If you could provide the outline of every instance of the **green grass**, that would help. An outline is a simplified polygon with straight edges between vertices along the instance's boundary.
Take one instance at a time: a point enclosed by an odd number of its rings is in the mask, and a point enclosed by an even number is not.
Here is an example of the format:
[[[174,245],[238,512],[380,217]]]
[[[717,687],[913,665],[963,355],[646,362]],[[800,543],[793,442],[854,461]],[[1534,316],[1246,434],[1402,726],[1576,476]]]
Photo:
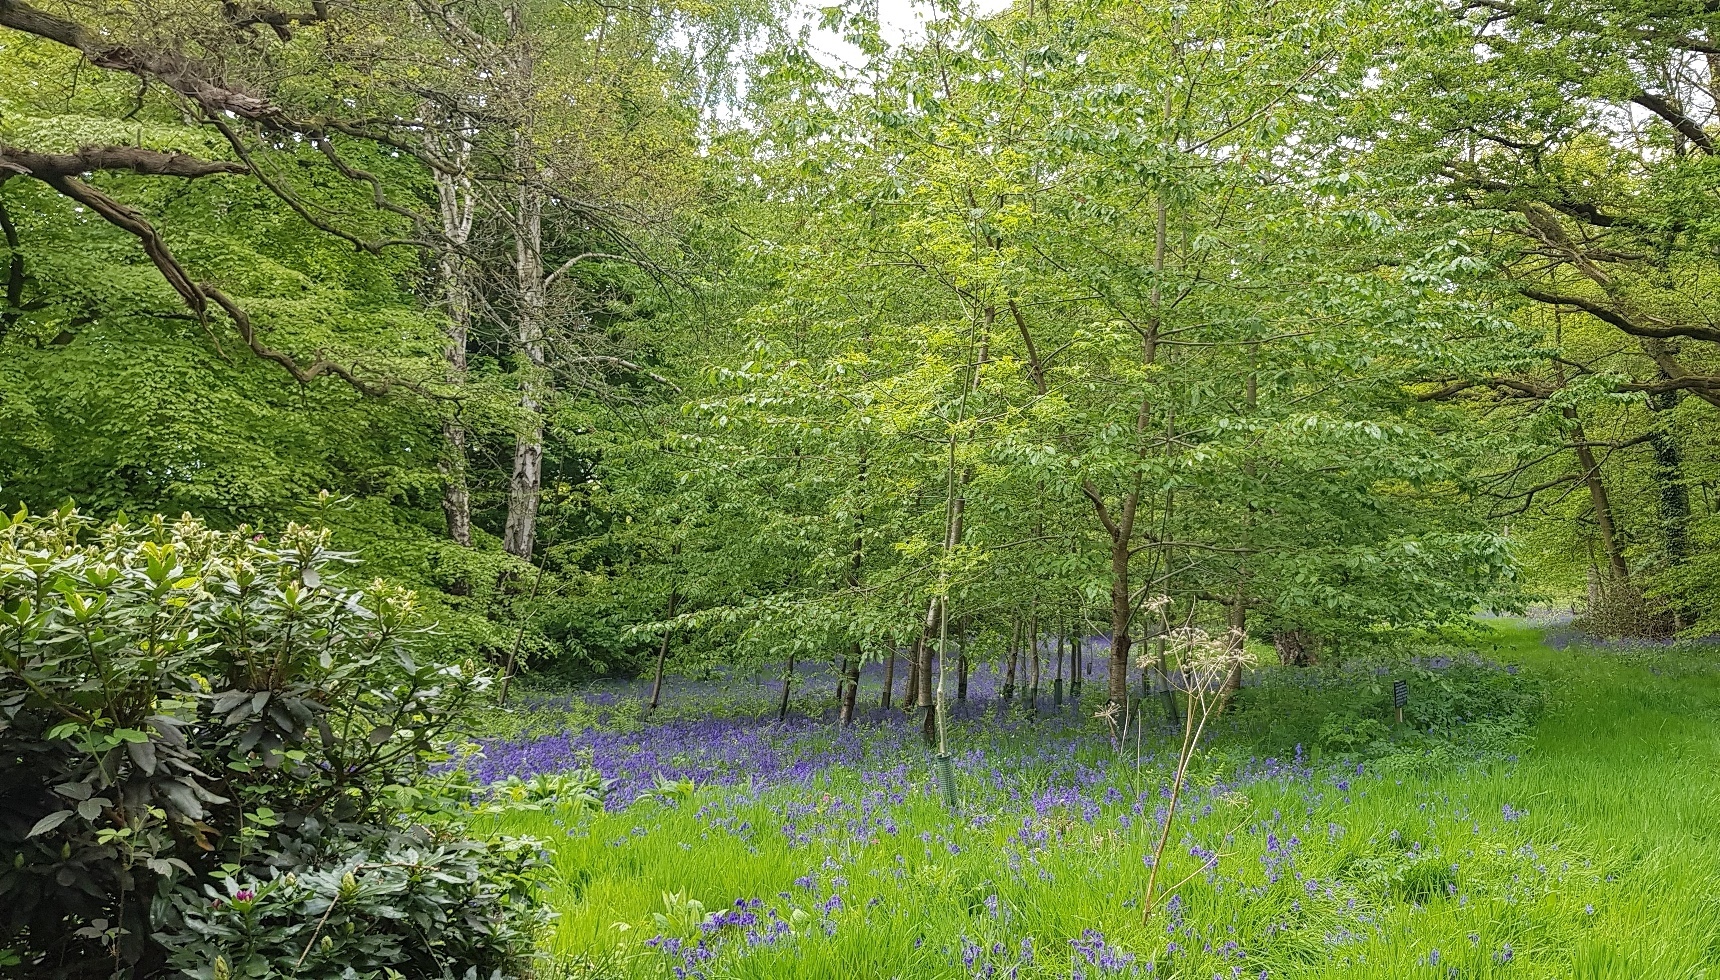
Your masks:
[[[1497,655],[1546,681],[1549,704],[1519,756],[1435,768],[1414,759],[1385,759],[1341,788],[1331,759],[1314,778],[1268,778],[1178,816],[1164,875],[1173,882],[1199,867],[1191,841],[1219,852],[1215,875],[1197,875],[1180,889],[1182,928],[1163,906],[1145,923],[1140,909],[1154,822],[1131,814],[1128,801],[1163,782],[1151,765],[1137,778],[1130,754],[1088,796],[1114,784],[1127,800],[1105,805],[1090,823],[1075,808],[1054,807],[1045,815],[970,776],[965,811],[954,817],[929,793],[923,765],[910,770],[900,803],[879,804],[897,831],[851,832],[849,809],[877,789],[846,768],[822,773],[814,785],[746,793],[703,789],[694,805],[669,808],[650,802],[596,815],[517,813],[503,818],[504,830],[545,838],[553,858],[547,896],[560,914],[545,948],[571,976],[666,977],[681,961],[644,942],[661,933],[697,936],[691,925],[662,927],[663,892],[680,893],[715,911],[754,897],[800,923],[777,943],[749,948],[735,927],[715,932],[717,956],[698,967],[708,977],[973,977],[993,962],[997,976],[1045,977],[1149,975],[1186,977],[1471,977],[1690,978],[1720,976],[1720,680],[1698,652],[1640,655],[1550,650],[1526,627],[1496,623]],[[1135,961],[1108,973],[1070,945],[1091,928]],[[1269,835],[1301,841],[1276,882],[1268,881]],[[792,845],[781,829],[789,803],[824,806],[795,821],[811,842]],[[1017,841],[1025,818],[1048,842],[1030,850]],[[964,938],[985,950],[971,969],[961,959]],[[1095,764],[1111,755],[1102,743],[1083,753]],[[1234,776],[1240,764],[1230,755],[1211,762]],[[822,910],[837,878],[842,907]],[[819,879],[816,893],[795,883],[809,873]],[[1031,964],[1019,956],[1024,938],[1034,946]],[[1032,781],[1029,765],[1008,778]]]

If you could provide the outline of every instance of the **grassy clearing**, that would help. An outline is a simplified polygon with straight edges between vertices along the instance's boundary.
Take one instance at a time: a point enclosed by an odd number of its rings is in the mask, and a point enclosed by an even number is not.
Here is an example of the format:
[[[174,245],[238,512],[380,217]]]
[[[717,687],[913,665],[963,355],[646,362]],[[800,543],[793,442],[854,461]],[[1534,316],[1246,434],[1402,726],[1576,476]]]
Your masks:
[[[1133,751],[1118,756],[1101,739],[993,731],[963,756],[963,812],[953,816],[930,794],[923,752],[876,745],[793,786],[708,788],[677,808],[646,801],[600,814],[521,812],[502,817],[506,830],[548,839],[555,866],[548,887],[561,914],[547,947],[569,974],[622,977],[1088,977],[1138,975],[1197,977],[1703,977],[1720,974],[1720,676],[1695,653],[1626,654],[1544,648],[1532,629],[1496,624],[1497,655],[1546,680],[1551,699],[1520,755],[1458,763],[1404,753],[1358,766],[1353,760],[1251,760],[1235,745],[1214,754],[1216,772],[1178,815],[1163,879],[1192,878],[1145,921],[1140,904],[1168,760],[1151,754],[1137,774]]]

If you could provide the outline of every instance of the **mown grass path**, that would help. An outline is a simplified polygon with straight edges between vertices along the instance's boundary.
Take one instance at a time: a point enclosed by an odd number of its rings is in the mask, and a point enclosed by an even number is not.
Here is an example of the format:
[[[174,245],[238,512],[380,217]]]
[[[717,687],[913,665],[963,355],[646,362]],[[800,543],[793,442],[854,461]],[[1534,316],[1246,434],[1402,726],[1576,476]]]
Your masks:
[[[798,977],[1486,977],[1689,978],[1720,976],[1720,672],[1701,655],[1551,649],[1529,628],[1496,623],[1497,656],[1546,679],[1550,703],[1519,758],[1432,767],[1408,758],[1370,764],[1227,758],[1179,816],[1164,879],[1192,878],[1149,918],[1139,908],[1150,844],[1163,811],[1163,754],[1135,770],[1133,751],[1120,755],[1092,732],[993,732],[968,744],[962,814],[952,816],[928,793],[924,754],[892,728],[782,744],[821,764],[794,785],[709,789],[676,808],[647,801],[601,814],[521,813],[506,818],[508,830],[548,838],[554,859],[551,899],[563,913],[547,946],[569,976],[757,978]]]

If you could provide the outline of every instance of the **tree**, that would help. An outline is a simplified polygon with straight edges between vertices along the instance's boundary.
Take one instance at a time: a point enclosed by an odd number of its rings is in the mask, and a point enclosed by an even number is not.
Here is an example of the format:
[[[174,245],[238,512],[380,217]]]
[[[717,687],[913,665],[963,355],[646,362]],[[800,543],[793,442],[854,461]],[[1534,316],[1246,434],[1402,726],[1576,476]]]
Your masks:
[[[797,60],[760,83],[761,97],[814,105],[790,127],[764,130],[766,186],[806,214],[783,245],[796,312],[842,308],[817,335],[850,351],[860,324],[872,344],[899,335],[951,353],[904,374],[890,396],[936,428],[921,434],[921,506],[944,499],[933,481],[953,476],[962,519],[952,522],[952,596],[1028,620],[1041,592],[1028,580],[983,593],[981,569],[1005,547],[1060,563],[1073,551],[1081,571],[1054,592],[1104,603],[1111,631],[1111,699],[1126,699],[1130,645],[1169,622],[1140,626],[1141,603],[1164,590],[1181,604],[1172,621],[1206,604],[1240,628],[1251,610],[1283,633],[1439,622],[1461,616],[1508,581],[1511,560],[1495,534],[1469,513],[1475,460],[1450,428],[1457,415],[1418,405],[1405,389],[1429,362],[1463,355],[1424,335],[1486,314],[1453,288],[1482,269],[1461,246],[1431,248],[1409,262],[1391,247],[1428,243],[1416,230],[1361,206],[1341,136],[1394,27],[1385,10],[1227,7],[1207,11],[1080,8],[1081,17],[1041,18],[1019,10],[987,22],[951,16],[931,25],[926,44],[876,56],[862,89],[846,89]],[[797,316],[776,322],[799,339],[819,330]],[[852,22],[864,49],[879,51],[862,17]],[[935,603],[920,634],[938,629]]]
[[[1483,254],[1502,271],[1497,300],[1543,339],[1543,354],[1515,370],[1448,375],[1427,397],[1498,404],[1532,436],[1520,454],[1496,476],[1501,512],[1518,516],[1526,530],[1542,524],[1549,569],[1568,561],[1553,556],[1574,551],[1572,565],[1593,567],[1593,601],[1618,613],[1603,627],[1628,632],[1664,629],[1666,616],[1641,616],[1643,588],[1668,596],[1671,626],[1688,626],[1704,603],[1692,596],[1692,534],[1710,515],[1692,511],[1690,488],[1710,462],[1689,459],[1684,446],[1720,403],[1716,387],[1720,336],[1711,327],[1698,299],[1714,276],[1713,257],[1703,244],[1710,221],[1697,198],[1712,181],[1714,142],[1703,121],[1713,102],[1711,15],[1677,2],[1630,5],[1510,3],[1470,4],[1453,24],[1444,46],[1431,46],[1418,66],[1427,72],[1408,101],[1421,125],[1395,142],[1428,162],[1425,183],[1452,205],[1469,209],[1488,226]],[[1593,560],[1579,544],[1584,539],[1599,547]]]

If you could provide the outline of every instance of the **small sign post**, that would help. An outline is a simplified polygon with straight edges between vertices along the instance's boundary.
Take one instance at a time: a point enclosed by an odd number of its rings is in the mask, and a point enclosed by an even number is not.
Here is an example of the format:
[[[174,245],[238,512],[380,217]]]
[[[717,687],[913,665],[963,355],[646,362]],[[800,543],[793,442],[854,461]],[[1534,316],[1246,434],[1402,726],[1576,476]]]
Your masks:
[[[1408,700],[1408,689],[1407,682],[1403,680],[1396,680],[1393,685],[1393,704],[1396,714],[1396,723],[1401,726],[1404,722],[1403,710]]]

